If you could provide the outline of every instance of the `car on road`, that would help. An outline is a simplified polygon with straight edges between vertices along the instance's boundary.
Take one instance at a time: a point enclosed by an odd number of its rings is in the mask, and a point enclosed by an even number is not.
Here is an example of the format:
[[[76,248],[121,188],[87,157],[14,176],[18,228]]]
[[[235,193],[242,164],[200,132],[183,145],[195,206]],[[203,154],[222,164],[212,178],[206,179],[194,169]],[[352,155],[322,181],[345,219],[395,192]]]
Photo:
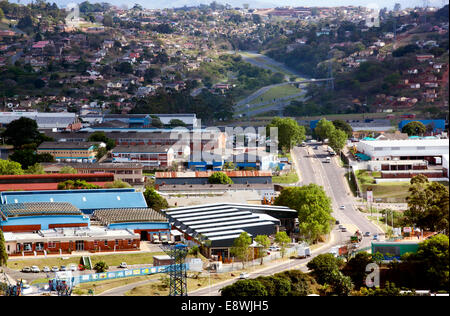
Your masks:
[[[339,208],[339,209],[344,210],[345,210],[345,205],[341,205]]]
[[[280,251],[280,247],[276,246],[270,246],[269,249],[269,251]]]
[[[26,266],[22,268],[21,272],[27,273],[31,272],[31,268],[27,266]]]
[[[119,266],[121,268],[125,268],[126,269],[128,267],[126,262],[122,262]]]
[[[370,237],[371,235],[371,233],[369,232],[365,232],[364,236],[366,237]]]
[[[51,270],[53,272],[58,272],[59,270],[60,269],[56,266],[53,266]]]
[[[51,271],[51,270],[48,266],[44,266],[42,270],[42,272],[46,272],[46,273]]]
[[[67,271],[67,267],[64,265],[63,264],[60,268],[60,271]]]
[[[39,273],[40,271],[39,267],[37,266],[32,266],[31,268],[31,272],[35,273]]]
[[[342,229],[341,227],[341,232],[347,232],[347,230],[344,226]]]
[[[249,274],[244,272],[245,273],[241,273],[239,277],[241,279],[247,279],[251,276]]]
[[[301,147],[306,147],[306,143],[304,142],[302,142],[301,145]]]
[[[76,265],[75,264],[71,264],[69,267],[70,271],[77,271],[78,269]]]
[[[373,240],[378,240],[378,234],[376,234],[373,236]]]
[[[326,157],[324,161],[324,163],[331,163],[331,158],[330,157]]]
[[[335,224],[338,225],[340,224],[339,220],[336,220]]]

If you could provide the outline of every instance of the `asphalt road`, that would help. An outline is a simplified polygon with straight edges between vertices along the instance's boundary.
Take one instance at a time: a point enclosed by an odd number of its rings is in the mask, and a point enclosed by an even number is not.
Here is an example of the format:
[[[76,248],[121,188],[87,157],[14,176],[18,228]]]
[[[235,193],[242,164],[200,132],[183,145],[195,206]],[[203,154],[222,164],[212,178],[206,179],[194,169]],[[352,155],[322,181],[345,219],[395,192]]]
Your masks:
[[[378,227],[368,220],[366,216],[358,211],[355,206],[355,200],[351,193],[345,178],[346,170],[340,166],[336,157],[333,158],[331,163],[324,163],[325,159],[328,155],[324,146],[318,145],[316,150],[315,146],[297,147],[293,149],[293,158],[296,166],[300,172],[300,180],[299,185],[305,185],[314,183],[322,186],[332,200],[333,211],[332,216],[342,224],[347,227],[347,232],[341,232],[335,225],[331,233],[332,237],[332,241],[318,249],[312,252],[312,256],[305,259],[291,259],[285,263],[273,266],[263,270],[250,273],[250,278],[255,278],[259,276],[263,276],[272,275],[286,270],[297,269],[307,272],[306,263],[319,254],[328,253],[333,246],[339,245],[343,245],[357,229],[362,232],[368,232],[381,234],[382,232]],[[220,296],[220,288],[233,283],[240,278],[236,278],[208,287],[191,292],[189,295],[194,296]],[[373,238],[363,237],[360,248],[369,247]],[[344,210],[340,210],[340,206],[345,206]]]

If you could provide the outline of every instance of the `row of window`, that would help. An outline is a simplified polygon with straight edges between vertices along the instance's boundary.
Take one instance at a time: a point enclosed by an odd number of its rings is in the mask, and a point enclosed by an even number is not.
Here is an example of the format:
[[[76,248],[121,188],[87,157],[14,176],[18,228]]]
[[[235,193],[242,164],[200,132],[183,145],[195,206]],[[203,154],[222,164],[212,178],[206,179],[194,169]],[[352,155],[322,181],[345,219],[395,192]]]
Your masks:
[[[401,148],[399,147],[375,147],[374,149],[375,151],[392,150],[401,150]],[[426,150],[426,147],[424,146],[420,146],[416,147],[416,150]],[[412,150],[412,148],[405,148],[405,150]]]

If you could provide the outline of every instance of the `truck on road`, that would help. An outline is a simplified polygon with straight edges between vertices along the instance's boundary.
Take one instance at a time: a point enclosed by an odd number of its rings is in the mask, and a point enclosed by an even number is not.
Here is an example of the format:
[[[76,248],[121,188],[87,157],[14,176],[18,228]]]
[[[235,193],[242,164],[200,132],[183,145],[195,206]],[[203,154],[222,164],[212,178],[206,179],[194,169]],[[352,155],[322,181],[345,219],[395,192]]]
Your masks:
[[[310,257],[311,255],[311,251],[309,245],[302,243],[304,244],[301,244],[297,245],[297,257],[299,258],[303,258]]]

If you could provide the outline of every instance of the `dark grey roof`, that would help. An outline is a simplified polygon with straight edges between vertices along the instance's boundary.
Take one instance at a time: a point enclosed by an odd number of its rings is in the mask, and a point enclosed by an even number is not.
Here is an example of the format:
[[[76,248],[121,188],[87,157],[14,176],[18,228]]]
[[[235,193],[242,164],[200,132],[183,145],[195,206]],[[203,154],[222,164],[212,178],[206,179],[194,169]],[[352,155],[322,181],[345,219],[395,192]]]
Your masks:
[[[228,204],[210,204],[186,207],[175,208],[162,210],[174,227],[194,238],[199,239],[203,236],[212,241],[212,246],[221,246],[228,247],[232,245],[234,239],[238,237],[240,233],[245,232],[252,236],[263,234],[271,234],[275,232],[275,225],[280,225],[280,220],[273,217],[262,212],[254,212],[251,208],[258,208],[259,206],[240,204]],[[284,211],[290,209],[281,207]]]
[[[0,207],[0,214],[3,219],[10,217],[30,216],[47,215],[80,215],[83,213],[81,211],[70,203],[60,202],[33,202],[29,203],[23,203],[1,204]]]
[[[93,216],[104,224],[107,225],[113,223],[140,222],[167,222],[168,220],[165,216],[150,208],[123,208],[119,209],[103,209],[94,211]]]

